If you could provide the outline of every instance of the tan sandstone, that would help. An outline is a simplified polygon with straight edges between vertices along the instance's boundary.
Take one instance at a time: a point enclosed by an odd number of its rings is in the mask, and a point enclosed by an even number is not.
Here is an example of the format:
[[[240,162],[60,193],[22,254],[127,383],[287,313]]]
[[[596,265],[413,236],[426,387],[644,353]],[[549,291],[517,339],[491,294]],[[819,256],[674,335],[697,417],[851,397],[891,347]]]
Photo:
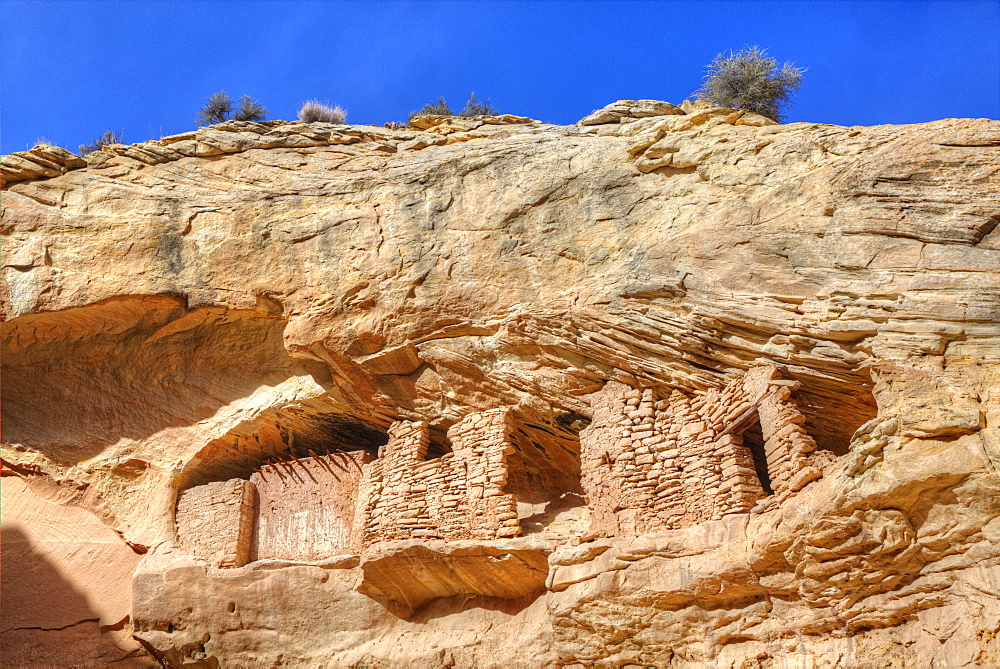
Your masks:
[[[752,114],[687,102],[619,101],[574,126],[553,126],[522,117],[424,118],[403,129],[293,122],[232,122],[79,158],[40,147],[2,160],[3,455],[4,664],[217,666],[990,667],[1000,661],[1000,122],[977,118],[869,127],[774,123]]]

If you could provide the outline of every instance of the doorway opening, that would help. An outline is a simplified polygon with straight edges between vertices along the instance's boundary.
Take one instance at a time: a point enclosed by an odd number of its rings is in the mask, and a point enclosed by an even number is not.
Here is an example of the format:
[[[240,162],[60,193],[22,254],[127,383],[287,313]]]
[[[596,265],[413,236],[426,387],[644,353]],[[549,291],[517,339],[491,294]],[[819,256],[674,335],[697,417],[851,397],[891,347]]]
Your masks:
[[[760,484],[766,495],[773,495],[773,490],[769,473],[764,438],[759,420],[754,420],[741,435],[744,446],[748,448],[753,458],[754,466]]]

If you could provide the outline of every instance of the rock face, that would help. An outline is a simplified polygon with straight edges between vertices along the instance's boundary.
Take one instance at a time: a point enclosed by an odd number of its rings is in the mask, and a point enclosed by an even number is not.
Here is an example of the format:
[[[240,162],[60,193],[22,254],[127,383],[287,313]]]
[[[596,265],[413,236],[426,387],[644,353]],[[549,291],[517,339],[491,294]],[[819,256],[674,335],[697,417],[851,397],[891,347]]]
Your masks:
[[[14,153],[3,157],[2,183],[6,183],[61,175],[73,169],[77,169],[88,166],[86,160],[62,148],[44,144],[40,144],[27,151]]]
[[[622,100],[571,127],[551,126],[520,117],[416,119],[411,129],[278,122],[231,122],[143,144],[110,146],[83,159],[33,150],[1,163],[2,193],[4,612],[4,664],[223,666],[996,666],[1000,654],[1000,121],[958,119],[908,126],[781,125],[737,110]]]
[[[636,118],[641,118],[686,113],[682,109],[666,102],[649,100],[621,100],[594,112],[577,123],[583,126],[626,122]]]
[[[48,482],[10,476],[2,479],[2,500],[3,512],[0,596],[4,604],[0,648],[4,666],[64,666],[71,662],[86,661],[105,666],[155,666],[143,660],[144,652],[130,632],[131,599],[128,585],[140,559],[111,528],[92,512],[71,503],[72,495]]]

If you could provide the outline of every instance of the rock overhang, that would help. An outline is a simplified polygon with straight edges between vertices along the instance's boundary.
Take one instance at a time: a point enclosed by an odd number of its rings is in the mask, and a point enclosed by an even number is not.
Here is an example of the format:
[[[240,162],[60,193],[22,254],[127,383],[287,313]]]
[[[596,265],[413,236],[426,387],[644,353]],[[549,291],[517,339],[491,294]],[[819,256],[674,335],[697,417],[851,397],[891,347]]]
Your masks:
[[[844,462],[799,493],[797,504],[746,515],[747,541],[731,536],[726,545],[751,555],[731,569],[731,584],[755,576],[767,593],[758,604],[720,585],[714,603],[758,623],[736,629],[723,614],[691,623],[691,630],[711,630],[711,645],[664,631],[677,651],[721,661],[737,652],[783,656],[780,627],[798,624],[815,654],[836,653],[835,634],[861,635],[877,648],[879,628],[911,635],[921,657],[960,659],[970,643],[951,632],[941,650],[930,649],[906,619],[942,630],[925,605],[962,615],[961,583],[980,583],[966,565],[992,565],[990,485],[997,460],[993,343],[997,198],[989,177],[996,121],[951,120],[909,127],[845,128],[807,124],[765,125],[732,111],[692,110],[569,129],[540,125],[434,124],[438,131],[399,135],[376,128],[270,125],[208,129],[153,147],[116,147],[93,166],[45,179],[9,182],[4,193],[5,257],[6,344],[33,347],[49,336],[52,357],[73,337],[31,319],[121,296],[187,295],[189,307],[255,310],[262,295],[285,320],[278,329],[284,346],[327,370],[284,397],[316,391],[386,427],[391,419],[456,421],[471,409],[520,406],[547,452],[572,451],[576,431],[560,424],[559,415],[591,416],[588,396],[609,381],[665,393],[720,389],[751,366],[774,363],[803,387],[795,391],[809,435]],[[642,636],[610,645],[568,624],[599,596],[609,599],[600,619],[620,630],[635,624],[630,609],[667,631],[714,588],[707,579],[690,600],[671,579],[690,567],[660,549],[642,558],[617,561],[594,572],[652,579],[663,592],[648,599],[606,576],[554,587],[540,601],[559,624],[559,661],[641,659],[658,642]],[[133,442],[117,441],[76,470],[46,459],[47,436],[18,428],[4,457],[41,467],[47,475],[100,489],[110,519],[127,517],[121,491],[171,490],[174,465],[139,455]],[[677,531],[673,540],[690,547],[721,520]],[[176,459],[169,431],[140,439]],[[100,257],[120,262],[111,280],[96,269]],[[961,565],[944,578],[927,566],[945,560]],[[114,233],[132,221],[128,251]],[[230,189],[234,174],[247,176],[244,195]],[[72,397],[52,406],[72,414]],[[981,183],[962,176],[977,170],[987,175]],[[611,559],[611,547],[585,564]],[[535,615],[533,602],[513,617]],[[263,193],[270,207],[252,204]]]

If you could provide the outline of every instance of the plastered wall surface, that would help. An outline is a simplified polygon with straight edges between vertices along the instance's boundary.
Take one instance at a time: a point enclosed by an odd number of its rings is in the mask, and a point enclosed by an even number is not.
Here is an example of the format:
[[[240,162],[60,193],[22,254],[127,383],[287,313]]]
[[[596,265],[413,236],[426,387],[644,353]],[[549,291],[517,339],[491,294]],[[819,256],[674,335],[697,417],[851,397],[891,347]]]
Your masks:
[[[316,560],[353,551],[352,532],[358,488],[363,466],[374,458],[364,450],[348,453],[338,453],[268,465],[252,475],[250,480],[257,492],[256,524],[251,553],[251,560],[266,558]]]
[[[226,481],[214,482],[191,488],[181,492],[178,499],[176,517],[178,543],[189,552],[206,558],[219,566],[226,567],[241,566],[247,562],[250,554],[254,507],[254,491],[252,483],[244,479],[233,479]]]

